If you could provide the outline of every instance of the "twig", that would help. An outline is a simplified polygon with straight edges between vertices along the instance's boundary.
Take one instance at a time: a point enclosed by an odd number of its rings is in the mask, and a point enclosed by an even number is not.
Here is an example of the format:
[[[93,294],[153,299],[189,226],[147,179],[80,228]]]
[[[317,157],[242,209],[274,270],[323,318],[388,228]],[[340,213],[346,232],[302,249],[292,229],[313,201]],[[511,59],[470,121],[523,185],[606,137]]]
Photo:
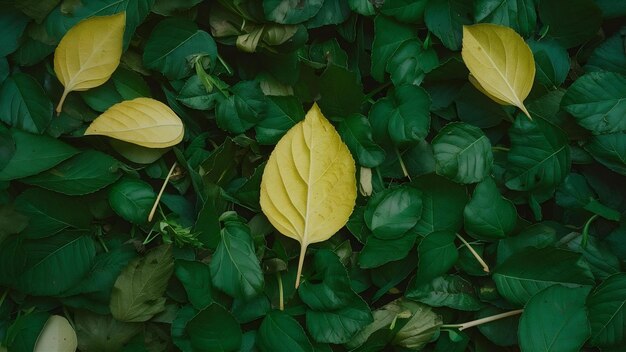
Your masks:
[[[484,271],[488,273],[490,272],[490,270],[487,264],[482,258],[473,248],[465,239],[458,234],[455,235],[463,242],[463,243],[481,265]]]
[[[149,214],[148,218],[148,222],[151,222],[153,218],[160,200],[167,184],[175,169],[177,165],[177,162],[174,162],[166,177],[160,190],[157,196],[153,206]]]

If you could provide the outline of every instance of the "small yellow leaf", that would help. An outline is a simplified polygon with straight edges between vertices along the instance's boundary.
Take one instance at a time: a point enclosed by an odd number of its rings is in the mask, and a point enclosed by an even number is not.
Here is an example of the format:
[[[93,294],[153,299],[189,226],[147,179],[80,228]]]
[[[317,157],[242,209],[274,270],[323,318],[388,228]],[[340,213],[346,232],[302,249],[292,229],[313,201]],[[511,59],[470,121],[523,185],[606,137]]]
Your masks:
[[[52,315],[46,322],[37,340],[33,352],[47,352],[51,351],[60,352],[72,352],[76,351],[78,345],[76,333],[66,318],[58,315]]]
[[[183,124],[179,117],[166,105],[151,98],[140,97],[135,99],[115,104],[95,119],[87,129],[84,135],[101,135],[149,148],[166,148],[178,144],[184,136]]]
[[[535,65],[533,55],[529,47],[515,31],[507,27],[491,24],[478,24],[463,27],[463,40],[462,57],[470,72],[470,81],[481,91],[493,100],[501,104],[518,106],[530,119],[530,115],[522,102],[528,95],[532,87],[535,75]]]
[[[270,156],[262,176],[260,203],[264,213],[275,228],[284,235],[300,242],[301,248],[296,283],[298,287],[307,245],[327,240],[346,224],[355,205],[356,191],[355,163],[350,152],[333,126],[323,115],[315,103],[303,120],[291,128],[281,139]]]
[[[94,17],[79,22],[69,30],[61,40],[54,53],[54,70],[60,82],[65,88],[59,103],[56,109],[57,113],[61,112],[63,103],[69,92],[74,91],[82,91],[102,85],[107,81],[119,65],[122,52],[126,16],[124,12],[115,15]]]

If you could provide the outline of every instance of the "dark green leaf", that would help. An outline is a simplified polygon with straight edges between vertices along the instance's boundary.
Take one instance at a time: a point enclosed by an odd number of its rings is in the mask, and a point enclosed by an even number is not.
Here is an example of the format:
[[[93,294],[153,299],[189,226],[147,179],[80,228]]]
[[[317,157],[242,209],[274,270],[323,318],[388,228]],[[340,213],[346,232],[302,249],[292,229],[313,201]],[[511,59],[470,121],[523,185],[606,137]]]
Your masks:
[[[446,275],[435,278],[428,283],[418,284],[414,287],[407,290],[406,297],[431,306],[438,307],[449,307],[455,309],[467,311],[475,311],[481,308],[482,304],[475,295],[474,288],[470,283],[459,276],[453,275]]]
[[[221,231],[221,240],[210,263],[210,267],[213,285],[233,297],[248,299],[252,298],[259,294],[262,290],[264,285],[264,280],[260,265],[255,253],[249,227],[239,218],[235,214],[230,214],[227,218],[223,219],[224,223],[224,227]]]
[[[588,143],[584,145],[585,150],[589,152],[599,163],[616,172],[622,175],[626,175],[626,132],[621,132],[622,133],[605,134],[592,137]]]
[[[415,1],[407,0],[386,0],[382,5],[380,10],[385,15],[392,17],[401,22],[414,23],[422,23],[423,21],[424,12],[427,2],[426,0],[419,0]]]
[[[464,186],[457,184],[437,175],[430,174],[421,177],[413,181],[413,185],[417,188],[422,191],[422,199],[423,207],[422,216],[415,229],[419,234],[423,236],[436,231],[447,231],[456,232],[460,230],[463,223],[463,214],[465,206],[469,199],[467,192]]]
[[[600,27],[602,20],[602,15],[600,10],[592,0],[550,0],[539,2],[539,17],[542,23],[548,27],[548,35],[556,40],[566,48],[570,48],[584,43],[593,37]]]
[[[283,24],[297,24],[305,21],[315,16],[322,6],[324,2],[323,0],[312,0],[302,4],[287,0],[263,0],[263,8],[265,16],[267,20]]]
[[[582,255],[571,251],[547,247],[542,249],[528,249],[513,255],[495,269],[493,275],[499,293],[510,302],[517,305],[524,305],[533,295],[550,286],[558,284],[567,287],[589,286],[594,284],[593,275]]]
[[[413,248],[416,240],[417,234],[415,231],[410,231],[401,237],[395,239],[387,240],[380,239],[374,236],[369,236],[365,245],[359,254],[358,263],[361,268],[374,268],[390,262],[400,260],[406,257]]]
[[[575,351],[580,350],[590,335],[590,329],[585,306],[585,301],[590,289],[586,287],[570,288],[559,285],[554,285],[543,290],[531,298],[526,305],[522,314],[519,325],[519,343],[521,349],[531,351]]]
[[[156,195],[151,185],[141,180],[129,178],[124,178],[109,189],[109,203],[114,211],[120,216],[126,220],[136,224],[143,224],[147,222],[150,211],[156,199]]]
[[[276,144],[281,137],[293,126],[304,118],[304,111],[301,104],[296,98],[288,96],[272,96],[267,98],[267,112],[265,116],[255,127],[257,141],[261,144]]]
[[[22,182],[51,190],[57,192],[69,195],[82,195],[95,192],[115,182],[121,175],[119,171],[119,162],[115,159],[108,155],[94,150],[87,150],[43,173],[23,179]]]
[[[587,300],[587,304],[589,319],[591,326],[591,345],[602,347],[615,347],[622,346],[626,340],[626,274],[620,273],[611,276],[599,285],[589,296]]]
[[[544,40],[540,41],[530,41],[529,45],[533,53],[536,69],[536,78],[538,82],[549,88],[555,88],[561,86],[565,80],[570,69],[570,60],[567,51],[557,42],[553,40]]]
[[[13,52],[17,49],[20,43],[20,39],[30,19],[20,12],[12,8],[12,6],[5,4],[2,12],[0,15],[0,57],[4,57]]]
[[[209,266],[206,264],[201,262],[182,260],[176,260],[175,265],[175,275],[181,282],[185,288],[190,303],[197,309],[203,309],[213,302],[211,295],[211,275]]]
[[[422,209],[422,200],[420,191],[411,187],[400,187],[376,193],[369,201],[364,214],[366,224],[372,231],[375,237],[383,240],[396,239],[402,236],[409,230],[414,227],[421,217]]]
[[[488,178],[477,185],[470,201],[466,206],[464,212],[464,220],[466,232],[477,239],[493,240],[503,238],[510,234],[515,228],[517,221],[517,212],[513,203],[507,199],[502,197],[493,179]]]
[[[193,317],[188,323],[186,328],[191,340],[191,346],[196,350],[211,352],[234,351],[238,349],[241,344],[242,336],[241,328],[232,315],[220,305],[213,303]]]
[[[318,342],[339,344],[348,342],[358,332],[373,321],[372,315],[368,305],[358,296],[345,307],[330,311],[325,311],[307,310],[306,317],[306,321],[307,329],[314,340]]]
[[[16,127],[29,132],[41,134],[46,130],[52,118],[52,112],[53,108],[52,103],[39,83],[32,77],[23,73],[16,73],[5,80],[0,90],[0,120],[11,126]]]
[[[342,138],[349,148],[359,164],[365,167],[372,168],[381,164],[385,158],[385,151],[372,140],[372,128],[368,120],[365,116],[358,114],[353,114],[344,119],[339,126],[338,131]]]
[[[462,26],[471,24],[472,12],[472,7],[471,3],[463,0],[429,0],[426,7],[424,17],[426,25],[433,34],[438,37],[446,48],[456,51],[461,49],[462,39]]]
[[[429,282],[436,277],[445,274],[448,270],[452,268],[458,259],[459,253],[455,243],[456,234],[452,232],[441,231],[431,233],[425,236],[420,242],[418,246],[418,258],[419,262],[416,277],[416,281],[422,283]]]
[[[303,329],[295,319],[281,311],[273,311],[264,318],[259,329],[257,345],[262,352],[271,352],[281,350],[286,350],[296,352],[314,352],[313,347]]]
[[[537,18],[534,0],[479,0],[474,3],[474,17],[477,22],[481,22],[492,23],[513,28],[517,32],[524,37],[530,36],[535,30]]]
[[[163,296],[168,282],[174,270],[174,262],[171,247],[167,246],[161,246],[152,250],[143,257],[137,258],[130,262],[118,277],[114,285],[111,295],[110,307],[112,315],[118,320],[125,322],[141,322],[149,320],[156,314],[164,310],[166,300]]]
[[[267,101],[257,81],[242,81],[231,88],[233,95],[222,101],[217,105],[216,112],[216,119],[219,127],[233,134],[240,134],[251,128],[265,117],[267,113]]]
[[[375,34],[374,35],[374,40],[372,44],[371,63],[371,74],[373,78],[380,82],[384,79],[385,68],[389,60],[398,48],[404,41],[415,37],[417,33],[417,29],[412,26],[398,23],[382,15],[378,15],[374,21]]]

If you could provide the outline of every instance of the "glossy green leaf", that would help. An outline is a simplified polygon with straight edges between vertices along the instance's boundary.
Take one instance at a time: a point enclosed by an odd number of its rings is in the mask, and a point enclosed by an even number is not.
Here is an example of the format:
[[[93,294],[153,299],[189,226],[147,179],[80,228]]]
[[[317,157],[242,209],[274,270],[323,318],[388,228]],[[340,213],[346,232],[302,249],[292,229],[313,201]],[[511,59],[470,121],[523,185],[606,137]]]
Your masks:
[[[472,8],[471,3],[461,0],[429,0],[425,9],[425,13],[424,17],[426,25],[431,32],[439,39],[445,47],[451,50],[457,51],[461,49],[462,41],[462,29],[463,25],[471,24],[472,12]]]
[[[590,344],[594,346],[605,347],[615,347],[622,346],[626,338],[626,276],[623,272],[611,276],[601,283],[589,296],[586,303],[591,327],[591,337]]]
[[[421,216],[422,210],[422,200],[420,191],[411,187],[403,187],[388,190],[383,192],[376,193],[369,201],[364,214],[366,223],[376,237],[383,240],[399,238],[416,225]]]
[[[197,309],[203,309],[213,302],[211,295],[211,275],[209,266],[206,264],[201,262],[182,260],[177,260],[175,263],[175,275],[181,282],[185,288],[190,303]]]
[[[373,321],[371,312],[367,304],[361,298],[357,297],[346,306],[332,311],[325,311],[307,310],[306,317],[306,323],[308,332],[316,342],[340,344],[347,342],[364,327]]]
[[[491,149],[491,143],[485,134],[478,128],[468,124],[460,123],[453,123],[445,126],[437,135],[432,142],[435,159],[437,163],[436,166],[437,173],[450,179],[458,183],[469,183],[480,182],[490,173],[493,162],[493,155]]]
[[[422,23],[425,9],[427,2],[426,0],[411,1],[409,0],[386,0],[381,7],[381,11],[384,15],[392,17],[401,22],[412,23]]]
[[[626,175],[626,158],[623,156],[626,155],[626,133],[622,132],[621,133],[605,134],[592,137],[587,144],[584,145],[585,150],[589,152],[599,163],[616,172],[622,175]]]
[[[371,268],[378,267],[387,263],[400,260],[406,257],[413,248],[417,235],[414,230],[398,238],[389,240],[380,239],[374,236],[369,236],[365,245],[359,254],[358,263],[361,268]]]
[[[535,1],[531,0],[479,0],[474,3],[474,17],[476,22],[491,23],[497,24],[509,27],[513,29],[524,37],[528,37],[535,29],[537,20],[537,16],[535,8]]]
[[[314,352],[313,345],[312,345],[304,330],[296,320],[282,311],[273,311],[264,318],[258,333],[257,342],[259,349],[263,352],[270,352],[283,349],[296,352]]]
[[[113,183],[121,176],[119,170],[119,162],[115,159],[108,155],[94,150],[88,150],[81,153],[43,173],[23,179],[22,182],[37,186],[57,192],[69,195],[82,195],[95,192]]]
[[[510,302],[516,305],[523,305],[536,293],[552,285],[561,285],[568,287],[590,286],[594,284],[594,279],[589,267],[580,254],[571,251],[547,247],[543,249],[527,249],[511,256],[494,270],[493,278],[500,294]]]
[[[49,125],[52,118],[52,102],[39,83],[32,77],[24,73],[17,73],[6,79],[0,89],[0,120],[11,126],[33,133],[42,134]]]
[[[425,236],[420,242],[418,246],[418,268],[416,276],[416,281],[420,283],[430,282],[433,279],[444,274],[454,266],[459,257],[459,253],[455,243],[456,235],[454,232],[441,231],[431,233]]]
[[[471,283],[456,275],[446,275],[435,278],[431,281],[423,284],[418,284],[408,290],[406,294],[407,298],[435,307],[449,307],[455,309],[466,311],[475,311],[481,308],[482,304],[475,295],[474,289]]]
[[[570,60],[567,51],[559,43],[554,40],[544,40],[540,41],[531,41],[528,43],[533,53],[536,69],[536,80],[548,88],[555,88],[561,86],[564,82],[570,69]]]
[[[517,212],[513,203],[507,199],[502,197],[493,179],[488,178],[477,185],[470,201],[466,206],[464,212],[464,222],[466,232],[477,239],[494,240],[504,238],[514,230],[517,223]]]
[[[13,52],[18,48],[23,33],[29,21],[29,18],[9,5],[0,15],[0,57],[4,57]]]
[[[344,119],[339,126],[338,131],[340,135],[354,156],[358,164],[365,167],[372,168],[378,166],[384,161],[385,155],[385,151],[372,140],[372,128],[368,120],[365,116],[358,114],[353,114]]]
[[[231,86],[232,95],[218,104],[216,110],[216,119],[219,127],[229,132],[236,134],[242,133],[254,126],[266,116],[267,112],[267,101],[258,83],[254,81],[243,81],[232,87]]]
[[[48,136],[40,136],[24,132],[18,129],[11,129],[10,132],[15,144],[15,152],[4,169],[0,170],[0,180],[6,181],[34,175],[51,168],[78,153],[78,150],[71,146]]]
[[[276,144],[281,137],[293,126],[304,118],[304,110],[302,106],[295,97],[285,96],[270,96],[267,100],[267,112],[264,118],[255,126],[256,138],[260,144]]]
[[[192,348],[199,350],[213,352],[237,350],[241,344],[242,334],[240,326],[231,314],[224,308],[216,303],[213,303],[201,311],[191,319],[187,325],[186,330],[190,337]]]
[[[519,340],[520,348],[525,351],[579,351],[590,335],[590,329],[585,306],[585,301],[590,289],[586,287],[570,288],[559,285],[554,285],[543,290],[531,298],[526,305],[522,314],[519,327]]]
[[[267,20],[283,24],[297,24],[305,21],[315,16],[322,6],[324,2],[323,0],[317,0],[309,1],[304,4],[300,4],[287,0],[263,0],[263,11]]]
[[[124,178],[118,182],[109,189],[109,203],[114,211],[120,216],[130,222],[137,224],[142,224],[147,222],[150,211],[156,199],[156,195],[151,185],[138,179]]]
[[[431,174],[420,177],[413,181],[414,186],[422,191],[422,197],[423,207],[422,216],[415,229],[419,234],[423,236],[436,231],[446,231],[457,232],[462,227],[463,221],[463,213],[465,206],[469,199],[467,192],[464,186],[457,184],[437,175]]]
[[[403,42],[416,36],[416,29],[411,26],[399,23],[379,14],[374,21],[374,40],[372,44],[371,65],[371,73],[373,78],[380,82],[383,81],[385,69],[388,61]]]
[[[249,228],[240,218],[233,214],[229,214],[227,218],[223,218],[224,226],[221,232],[221,239],[210,263],[210,268],[213,284],[217,288],[234,297],[246,299],[252,298],[260,293],[264,285],[264,281],[259,262],[256,256]]]

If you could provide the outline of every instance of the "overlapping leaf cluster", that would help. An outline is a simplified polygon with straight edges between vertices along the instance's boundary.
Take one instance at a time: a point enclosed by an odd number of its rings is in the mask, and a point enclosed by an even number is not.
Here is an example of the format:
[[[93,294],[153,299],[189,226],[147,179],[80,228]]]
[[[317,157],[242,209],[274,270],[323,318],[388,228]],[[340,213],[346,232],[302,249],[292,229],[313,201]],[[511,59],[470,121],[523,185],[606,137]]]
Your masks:
[[[626,3],[608,0],[314,0],[310,1],[92,0],[3,0],[0,15],[0,253],[0,350],[19,351],[45,350],[59,335],[76,333],[79,351],[416,351],[577,351],[583,348],[619,351],[626,343],[626,55]],[[260,193],[263,171],[273,147],[315,101],[354,156],[360,193],[348,224],[327,241],[310,244],[299,287],[295,288],[300,244],[277,233],[261,210]],[[494,102],[481,76],[471,78],[461,53],[465,24],[491,23],[517,31],[532,51],[536,76],[528,97],[508,102],[528,111]],[[57,75],[53,53],[67,32],[83,20],[125,12],[121,62],[110,77],[81,91]],[[162,145],[152,133],[136,140],[103,133],[126,142],[95,135],[91,122],[115,104],[153,97],[182,119],[185,132],[177,131]],[[152,221],[147,220],[165,178],[167,183]],[[52,108],[61,100],[59,117]],[[502,61],[520,59],[509,53]]]

